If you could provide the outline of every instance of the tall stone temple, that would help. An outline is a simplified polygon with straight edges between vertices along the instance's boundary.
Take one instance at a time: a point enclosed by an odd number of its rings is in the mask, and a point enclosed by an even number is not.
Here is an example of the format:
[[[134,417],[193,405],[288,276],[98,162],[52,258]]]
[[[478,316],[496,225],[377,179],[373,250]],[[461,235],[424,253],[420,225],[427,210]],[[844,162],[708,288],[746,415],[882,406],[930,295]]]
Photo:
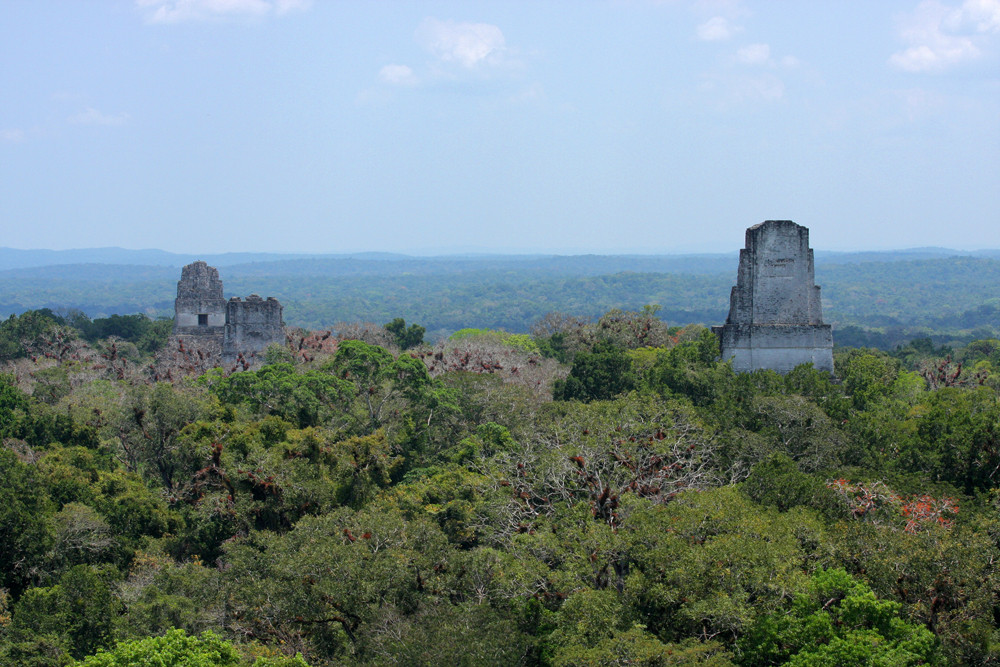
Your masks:
[[[283,344],[285,340],[282,306],[277,299],[269,296],[266,300],[253,293],[244,300],[238,297],[225,300],[218,270],[201,260],[183,267],[181,279],[178,283],[175,303],[174,336],[189,341],[189,345],[213,356],[220,355],[223,362],[231,363],[242,353],[245,358],[255,356],[271,344]]]
[[[768,368],[785,374],[799,364],[810,363],[818,370],[833,372],[833,343],[831,326],[822,322],[820,287],[815,285],[813,252],[808,243],[809,229],[790,221],[769,220],[746,229],[745,246],[741,251],[736,285],[732,288],[729,314],[725,325],[712,328],[720,339],[723,360],[732,360],[734,370],[739,373]]]

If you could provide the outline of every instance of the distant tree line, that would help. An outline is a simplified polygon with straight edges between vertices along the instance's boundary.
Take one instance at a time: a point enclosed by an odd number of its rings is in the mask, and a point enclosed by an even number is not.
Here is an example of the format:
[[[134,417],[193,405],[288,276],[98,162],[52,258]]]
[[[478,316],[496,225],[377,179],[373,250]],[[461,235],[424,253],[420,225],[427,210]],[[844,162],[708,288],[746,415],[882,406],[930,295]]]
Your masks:
[[[711,273],[645,273],[595,273],[594,265],[612,270],[619,265],[585,258],[555,258],[548,262],[453,262],[430,260],[418,262],[419,271],[400,276],[399,265],[382,275],[367,267],[363,276],[344,269],[341,275],[319,272],[330,263],[307,262],[300,267],[278,263],[263,265],[228,278],[225,284],[238,293],[258,292],[277,296],[284,305],[286,323],[311,329],[329,328],[333,323],[358,321],[389,322],[398,316],[425,327],[427,339],[439,340],[464,327],[486,328],[524,334],[549,312],[566,312],[593,322],[614,307],[637,311],[645,304],[660,303],[659,318],[674,325],[723,323],[736,267],[722,272],[716,259]],[[1000,259],[960,257],[908,261],[818,265],[817,280],[823,289],[825,320],[834,323],[836,343],[847,347],[864,346],[888,350],[915,337],[930,337],[937,344],[964,343],[1000,334]],[[175,281],[159,272],[141,271],[125,282],[87,273],[85,267],[22,277],[16,271],[5,277],[0,313],[19,313],[44,307],[73,307],[97,319],[115,313],[170,313]],[[650,263],[635,261],[635,266],[649,272]]]

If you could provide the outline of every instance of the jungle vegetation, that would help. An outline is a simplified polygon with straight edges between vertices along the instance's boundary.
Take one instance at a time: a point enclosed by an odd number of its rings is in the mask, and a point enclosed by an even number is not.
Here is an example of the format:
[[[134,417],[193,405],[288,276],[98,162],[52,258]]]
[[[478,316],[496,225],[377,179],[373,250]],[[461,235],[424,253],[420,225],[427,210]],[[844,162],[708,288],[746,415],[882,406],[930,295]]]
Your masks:
[[[140,316],[94,318],[35,309],[0,322],[0,665],[109,667],[146,664],[295,666],[415,664],[504,665],[985,665],[1000,662],[1000,342],[989,337],[954,346],[919,337],[889,350],[838,348],[835,378],[804,365],[783,376],[767,371],[739,375],[719,360],[717,339],[701,325],[670,326],[654,306],[587,316],[548,313],[525,332],[469,327],[430,344],[410,317],[323,331],[290,330],[286,346],[272,346],[255,367],[234,371],[191,362],[166,337],[170,324]]]

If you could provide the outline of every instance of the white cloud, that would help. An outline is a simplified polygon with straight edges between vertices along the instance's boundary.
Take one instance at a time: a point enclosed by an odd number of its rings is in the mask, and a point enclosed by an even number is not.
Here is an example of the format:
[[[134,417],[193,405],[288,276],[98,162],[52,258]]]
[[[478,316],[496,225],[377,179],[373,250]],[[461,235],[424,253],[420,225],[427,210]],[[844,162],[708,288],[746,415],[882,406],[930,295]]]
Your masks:
[[[705,41],[724,41],[729,39],[744,29],[740,26],[735,25],[728,19],[721,16],[717,16],[710,19],[697,27],[696,34],[699,39]]]
[[[395,63],[385,64],[378,72],[379,83],[402,87],[432,86],[446,81],[448,86],[480,83],[489,80],[503,79],[512,85],[520,79],[524,71],[524,63],[520,60],[518,52],[507,45],[503,32],[498,26],[485,23],[460,22],[429,17],[419,23],[414,32],[414,41],[432,56],[421,68]],[[358,99],[363,103],[382,98],[390,89],[383,85],[364,92]]]
[[[263,17],[273,14],[279,16],[294,10],[307,9],[313,0],[136,0],[136,5],[145,11],[147,21],[151,23],[175,23],[192,20],[202,20],[232,17]]]
[[[274,10],[277,15],[282,15],[291,11],[302,10],[308,9],[312,5],[312,0],[275,0],[274,5]]]
[[[437,57],[446,62],[457,62],[463,67],[471,69],[484,62],[493,62],[501,58],[505,50],[505,38],[500,28],[494,25],[482,23],[462,23],[428,18],[423,21],[416,31],[417,42]]]
[[[764,65],[770,63],[770,49],[769,44],[752,44],[738,50],[737,55],[737,60],[741,63],[747,65]]]
[[[942,4],[936,0],[924,0],[901,23],[899,36],[909,47],[892,55],[889,60],[890,64],[902,70],[913,72],[936,72],[979,58],[983,50],[1000,31],[1000,0],[967,0],[959,7]]]
[[[4,129],[0,131],[0,143],[19,143],[25,139],[25,135],[22,129]]]
[[[95,125],[102,125],[107,126],[120,125],[126,122],[129,118],[129,114],[125,113],[113,114],[105,114],[92,107],[88,107],[86,110],[69,118],[69,122],[76,124]]]
[[[380,69],[379,78],[384,82],[395,85],[403,85],[410,86],[418,84],[418,80],[411,68],[405,65],[388,64]]]
[[[1000,33],[1000,0],[966,0],[961,7],[949,17],[948,24],[954,30],[971,30],[977,33]]]

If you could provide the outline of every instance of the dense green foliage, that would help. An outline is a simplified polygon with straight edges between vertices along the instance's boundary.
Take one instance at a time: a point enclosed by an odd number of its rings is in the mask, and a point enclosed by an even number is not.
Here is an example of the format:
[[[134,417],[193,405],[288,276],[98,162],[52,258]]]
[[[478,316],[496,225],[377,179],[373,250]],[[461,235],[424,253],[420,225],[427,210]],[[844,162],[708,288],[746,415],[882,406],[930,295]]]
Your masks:
[[[74,338],[81,338],[92,343],[100,339],[112,338],[116,340],[134,344],[139,352],[148,354],[153,353],[163,347],[172,329],[173,320],[161,318],[154,321],[141,314],[123,316],[117,315],[92,320],[80,311],[73,312],[66,317],[55,314],[51,309],[44,308],[10,316],[7,320],[0,322],[0,361],[16,359],[21,357],[42,355],[61,358],[70,350],[66,344]]]
[[[120,643],[110,650],[100,652],[77,663],[77,667],[251,667],[309,667],[301,656],[289,657],[262,657],[252,662],[242,657],[232,645],[208,630],[197,637],[189,636],[181,629],[173,629],[162,636]]]
[[[767,371],[739,375],[719,360],[716,337],[703,327],[670,327],[648,308],[609,311],[596,319],[552,315],[537,323],[532,336],[469,328],[432,347],[299,334],[248,371],[171,366],[169,350],[154,358],[127,337],[150,331],[135,318],[107,318],[112,337],[88,342],[84,330],[48,311],[23,315],[7,324],[16,344],[0,379],[0,667],[167,665],[297,666],[410,664],[641,665],[960,665],[1000,663],[1000,341],[990,338],[950,347],[919,338],[889,353],[860,348],[837,351],[835,378],[803,366],[783,376]],[[401,318],[391,333],[406,337],[411,330]]]
[[[937,663],[938,657],[935,637],[927,628],[908,622],[901,617],[902,606],[899,602],[879,600],[870,587],[855,580],[844,569],[818,570],[806,590],[796,595],[788,610],[781,610],[759,619],[740,641],[741,663],[749,665],[784,664],[798,666],[835,667],[839,665],[921,665]]]
[[[605,340],[600,340],[591,351],[581,351],[574,356],[572,367],[569,374],[565,380],[557,380],[554,386],[554,399],[559,400],[578,400],[586,402],[610,399],[635,387],[635,378],[632,366],[632,361],[625,350]]]
[[[113,314],[106,318],[96,318],[91,320],[81,313],[78,313],[67,322],[80,332],[83,338],[90,342],[111,337],[115,337],[121,340],[134,343],[141,352],[152,353],[163,347],[172,329],[173,319],[161,318],[154,321],[142,314],[124,315]]]
[[[386,330],[393,335],[394,340],[397,346],[403,350],[409,349],[417,346],[422,343],[426,329],[420,325],[412,324],[407,329],[404,318],[396,318],[384,325]]]

